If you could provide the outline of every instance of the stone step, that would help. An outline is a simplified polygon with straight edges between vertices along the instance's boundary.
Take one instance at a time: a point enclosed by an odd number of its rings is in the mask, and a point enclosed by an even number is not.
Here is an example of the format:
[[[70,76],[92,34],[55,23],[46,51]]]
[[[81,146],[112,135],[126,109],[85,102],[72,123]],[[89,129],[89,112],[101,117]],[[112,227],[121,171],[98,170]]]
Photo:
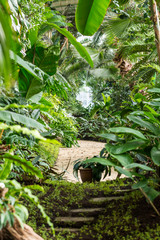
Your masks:
[[[114,190],[115,192],[122,193],[134,191],[134,189],[117,189],[119,190]]]
[[[94,221],[94,217],[67,217],[69,216],[65,217],[61,216],[62,217],[56,217],[55,220],[55,226],[58,227],[58,226],[62,227],[66,227],[79,228],[85,224],[89,224]]]
[[[68,232],[75,233],[80,231],[80,228],[55,228],[55,232]]]
[[[109,197],[98,197],[92,198],[88,201],[92,204],[102,204],[109,201],[116,201],[124,198],[124,196],[113,196]]]
[[[69,215],[72,216],[78,215],[78,216],[82,215],[84,216],[85,214],[86,218],[88,216],[93,216],[91,217],[96,216],[98,215],[96,214],[99,214],[105,210],[105,208],[82,208],[78,209],[72,209],[69,211]]]

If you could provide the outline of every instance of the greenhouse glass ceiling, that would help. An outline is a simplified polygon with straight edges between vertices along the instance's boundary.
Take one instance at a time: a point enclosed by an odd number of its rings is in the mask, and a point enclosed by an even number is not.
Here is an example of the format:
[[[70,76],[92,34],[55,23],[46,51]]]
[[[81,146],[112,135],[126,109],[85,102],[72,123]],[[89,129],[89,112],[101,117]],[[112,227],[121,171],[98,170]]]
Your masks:
[[[54,1],[51,3],[51,7],[55,8],[56,10],[61,11],[65,10],[66,7],[71,6],[73,7],[74,5],[76,9],[76,7],[78,2],[78,0],[62,0],[60,1]]]

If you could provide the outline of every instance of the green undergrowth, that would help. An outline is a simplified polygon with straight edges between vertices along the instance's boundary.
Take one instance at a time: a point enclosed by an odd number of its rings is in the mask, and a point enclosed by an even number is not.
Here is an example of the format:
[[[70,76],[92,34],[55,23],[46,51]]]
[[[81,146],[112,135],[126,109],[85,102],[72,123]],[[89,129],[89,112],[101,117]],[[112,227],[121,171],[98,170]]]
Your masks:
[[[139,191],[135,191],[130,193],[125,193],[124,198],[117,201],[111,201],[106,204],[104,212],[96,218],[93,224],[82,226],[79,233],[60,233],[53,237],[51,231],[38,211],[33,205],[30,205],[30,216],[27,224],[31,226],[36,232],[46,240],[52,240],[50,239],[61,240],[100,240],[104,239],[111,240],[113,239],[118,240],[120,239],[125,240],[141,240],[160,239],[159,229],[160,230],[159,219]],[[115,181],[111,181],[87,184],[76,183],[76,184],[64,181],[58,181],[48,182],[44,187],[44,192],[38,192],[36,193],[40,200],[40,204],[44,207],[46,212],[50,217],[52,222],[54,223],[55,216],[67,216],[68,210],[71,208],[80,208],[86,204],[91,197],[102,196],[112,196],[120,193],[114,190],[126,187],[130,182],[122,179]]]

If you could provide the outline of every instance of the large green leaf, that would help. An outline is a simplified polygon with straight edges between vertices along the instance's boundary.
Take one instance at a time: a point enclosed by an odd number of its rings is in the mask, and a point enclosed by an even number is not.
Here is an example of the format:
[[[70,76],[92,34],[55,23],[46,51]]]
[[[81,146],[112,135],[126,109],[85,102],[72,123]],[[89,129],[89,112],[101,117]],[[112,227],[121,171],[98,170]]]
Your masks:
[[[158,101],[152,101],[148,103],[149,105],[157,107],[160,107],[160,102]]]
[[[28,99],[41,91],[45,85],[49,83],[52,84],[57,81],[53,78],[53,76],[56,72],[57,69],[60,52],[60,50],[59,41],[55,41],[52,46],[46,47],[38,46],[34,45],[31,50],[29,50],[26,54],[25,60],[32,62],[34,61],[34,65],[30,63],[30,66],[37,74],[40,78],[41,79],[33,78],[30,74],[23,69],[21,68],[19,84],[19,87],[21,91],[26,92],[26,96],[24,96]]]
[[[36,27],[29,30],[29,32],[28,37],[30,41],[31,45],[31,47],[36,43],[38,36],[38,27]]]
[[[102,22],[104,18],[108,7],[110,3],[110,0],[79,0],[76,12],[76,24],[78,31],[84,35],[90,36],[94,34],[98,29]]]
[[[110,160],[98,157],[93,157],[95,158],[88,159],[82,162],[87,163],[99,163],[106,166],[114,166],[116,165],[112,162]]]
[[[128,177],[132,179],[132,173],[128,171],[127,170],[117,166],[117,167],[114,168],[120,173],[123,174]]]
[[[20,218],[24,223],[28,218],[29,214],[27,208],[25,206],[18,203],[15,205],[15,209],[16,213]]]
[[[153,161],[156,165],[160,166],[160,150],[158,148],[154,147],[151,149],[151,157]]]
[[[43,90],[44,84],[36,79],[30,78],[30,79],[28,78],[29,81],[27,82],[29,83],[27,87],[27,85],[25,85],[26,90],[26,94],[25,95],[26,99],[29,99],[34,96],[41,92]],[[22,83],[23,85],[22,80],[21,82],[19,78],[19,89],[22,90]]]
[[[132,185],[132,188],[135,189],[141,188],[147,186],[148,182],[148,180],[146,179],[144,179]]]
[[[31,50],[27,52],[27,55],[25,59],[29,61],[30,62],[32,62],[34,57],[34,64],[47,74],[52,76],[53,75],[57,72],[56,71],[58,64],[60,52],[60,46],[55,43],[54,45],[50,46],[45,48],[40,46],[34,46]]]
[[[143,107],[146,108],[155,116],[160,116],[160,114],[155,111],[154,109],[147,105],[150,104],[152,102],[148,103]],[[155,100],[154,98],[153,100]],[[159,101],[160,101],[160,100],[159,99]]]
[[[12,24],[9,12],[10,12],[10,8],[8,3],[9,2],[4,0],[0,2],[0,29],[1,27],[0,34],[0,77],[2,74],[3,78],[0,80],[4,80],[5,85],[7,88],[11,86],[12,81],[11,81],[14,77],[15,79],[13,68],[13,64],[11,61],[9,51],[11,47],[13,50],[16,40],[16,36],[14,36],[15,38],[15,42],[13,41],[12,28],[11,26]]]
[[[160,130],[159,127],[158,127],[151,123],[147,121],[143,120],[142,119],[141,117],[133,116],[134,115],[129,115],[127,118],[132,121],[144,128],[146,128],[150,130],[151,132],[155,134],[155,135],[160,134]]]
[[[35,120],[24,115],[9,111],[0,111],[0,120],[7,122],[16,122],[26,125],[27,127],[36,128],[40,130],[45,131],[45,129],[44,125],[43,125]]]
[[[141,116],[144,117],[144,115],[147,120],[148,121],[152,123],[154,122],[158,124],[160,124],[159,120],[154,117],[155,113],[154,116],[151,112],[143,111],[134,111],[134,113],[133,111],[131,115],[137,116]],[[150,109],[148,108],[150,111],[151,109],[150,107]],[[158,115],[157,113],[156,115]],[[146,108],[146,105],[145,106]]]
[[[117,155],[111,154],[111,156],[118,160],[121,164],[121,165],[125,167],[126,166],[133,163],[133,160],[130,155],[126,153],[126,154]]]
[[[103,138],[108,139],[112,141],[119,142],[123,140],[123,139],[120,138],[114,134],[108,133],[103,133],[101,134],[97,134],[97,136],[99,136]]]
[[[151,187],[147,186],[143,187],[142,188],[142,189],[147,195],[152,202],[156,197],[158,197],[160,194],[160,192],[157,191]]]
[[[125,127],[116,127],[114,128],[110,128],[109,130],[110,132],[119,133],[127,133],[132,134],[142,139],[146,140],[146,137],[139,131],[131,128]]]
[[[2,180],[7,179],[8,175],[9,175],[12,168],[12,162],[6,160],[4,164],[2,166],[2,170],[0,172],[0,179]]]
[[[89,63],[92,68],[93,66],[93,62],[90,56],[85,48],[86,47],[84,47],[78,42],[77,41],[75,37],[68,31],[64,28],[61,28],[56,25],[57,24],[49,23],[45,23],[53,27],[54,28],[66,37],[68,38],[71,43],[76,49],[83,58]]]
[[[16,164],[17,165],[22,167],[24,171],[31,173],[34,175],[38,176],[40,178],[44,177],[43,176],[40,170],[39,170],[34,166],[33,166],[31,162],[21,158],[17,156],[14,156],[8,153],[5,154],[0,156],[1,159],[7,159],[5,160],[10,161]]]
[[[114,154],[121,154],[129,151],[132,150],[136,149],[141,146],[145,144],[146,142],[143,140],[139,139],[135,140],[137,139],[130,141],[129,141],[123,144],[112,145],[110,144],[106,144],[105,147],[108,152]]]
[[[128,169],[132,168],[136,168],[137,167],[143,170],[150,171],[155,171],[155,170],[143,164],[136,163],[132,163],[126,166],[124,167]]]
[[[156,93],[160,93],[160,88],[154,88],[146,90],[149,92]]]
[[[18,80],[19,84],[19,89],[22,93],[24,97],[29,98],[41,92],[43,87],[44,87],[45,81],[47,78],[48,80],[50,76],[44,72],[39,68],[37,66],[22,59],[18,56],[15,59],[18,64],[19,65],[21,70],[20,71]]]
[[[34,65],[24,60],[19,56],[15,54],[11,51],[10,52],[10,58],[15,61],[16,61],[17,64],[22,67],[28,72],[35,78],[41,81],[43,81],[43,75],[41,74],[37,74],[37,70]]]
[[[30,62],[24,60],[20,57],[17,55],[15,55],[11,50],[10,53],[10,57],[20,66],[21,70],[20,72],[18,82],[19,80],[19,88],[23,95],[24,96],[27,98],[29,98],[41,92],[43,87],[46,82],[46,81],[50,80],[51,82],[54,81],[53,77],[49,75],[37,66],[33,64]],[[52,64],[52,66],[50,69],[54,66]],[[55,72],[55,68],[53,71]],[[46,69],[46,66],[45,67]]]

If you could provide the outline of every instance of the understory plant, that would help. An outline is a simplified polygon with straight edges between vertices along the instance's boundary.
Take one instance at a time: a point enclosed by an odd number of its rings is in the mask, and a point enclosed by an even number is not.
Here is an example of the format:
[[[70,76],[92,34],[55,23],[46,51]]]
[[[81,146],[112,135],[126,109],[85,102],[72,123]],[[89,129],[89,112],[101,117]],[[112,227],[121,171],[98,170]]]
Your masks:
[[[7,180],[12,170],[14,165],[22,168],[24,172],[26,172],[31,175],[37,178],[43,178],[42,172],[34,166],[32,165],[31,161],[27,161],[27,160],[21,157],[16,154],[14,156],[15,148],[10,145],[1,145],[0,154],[0,160],[1,164],[0,171],[0,204],[1,208],[0,209],[0,233],[1,239],[3,236],[3,229],[7,228],[7,226],[13,227],[16,223],[17,220],[21,228],[28,217],[28,211],[26,207],[19,202],[21,197],[29,200],[33,202],[39,209],[54,233],[53,223],[52,225],[49,218],[44,211],[42,206],[40,205],[37,197],[32,194],[31,189],[36,189],[42,191],[44,189],[37,185],[25,187],[20,185],[16,180]],[[27,128],[16,125],[12,126],[6,125],[8,124],[1,123],[0,126],[2,132],[5,129],[9,129],[15,132],[20,132],[24,134],[31,135],[35,138],[39,139],[44,141],[45,139],[41,136],[37,130],[30,130]]]
[[[101,180],[103,172],[104,174],[103,178],[105,178],[110,172],[110,171],[109,167],[100,163],[93,162],[87,163],[85,161],[79,159],[75,161],[74,160],[73,172],[74,176],[78,179],[78,173],[79,169],[84,169],[88,168],[92,170],[92,180],[93,182],[97,181],[99,182]]]
[[[158,215],[160,215],[158,211],[154,206],[152,202],[160,193],[158,188],[159,184],[159,171],[160,161],[159,138],[160,131],[159,110],[159,98],[153,98],[160,92],[158,88],[154,88],[150,89],[145,89],[145,94],[147,94],[147,98],[140,93],[136,93],[135,100],[141,108],[140,110],[131,111],[123,117],[122,126],[110,128],[105,132],[99,135],[104,138],[105,138],[107,142],[104,149],[100,152],[100,157],[96,157],[85,161],[87,164],[95,162],[103,164],[114,167],[115,170],[124,175],[132,179],[134,183],[132,187],[135,189],[140,189],[145,196],[154,208]]]

